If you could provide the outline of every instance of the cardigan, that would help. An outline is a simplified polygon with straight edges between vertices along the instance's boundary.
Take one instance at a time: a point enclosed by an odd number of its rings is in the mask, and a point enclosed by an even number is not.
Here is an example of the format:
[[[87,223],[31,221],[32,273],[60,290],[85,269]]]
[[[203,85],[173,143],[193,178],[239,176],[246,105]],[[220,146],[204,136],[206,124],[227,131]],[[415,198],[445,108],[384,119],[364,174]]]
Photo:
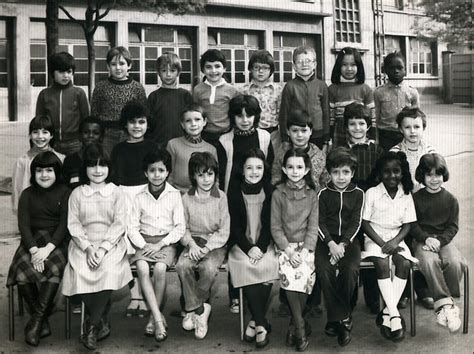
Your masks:
[[[375,142],[371,140],[367,139],[364,143],[358,143],[354,144],[349,142],[347,146],[355,156],[357,159],[357,167],[356,165],[354,176],[352,180],[358,187],[365,191],[370,187],[368,181],[368,179],[372,171],[375,166],[375,163],[379,156],[382,154],[383,150],[380,145],[375,144]]]
[[[291,110],[298,109],[304,110],[308,113],[313,125],[312,137],[317,138],[324,138],[325,142],[329,140],[329,122],[330,118],[329,113],[328,88],[325,82],[318,79],[314,75],[306,81],[298,76],[288,82],[283,89],[279,116],[280,132],[283,141],[288,141],[287,124],[288,117]]]
[[[318,198],[317,193],[308,186],[303,187],[301,190],[292,190],[286,183],[278,184],[272,196],[271,209],[271,230],[274,241],[280,250],[285,250],[289,243],[304,242],[303,246],[309,250],[314,251],[317,239],[318,229],[318,219],[319,215],[318,208]]]
[[[351,243],[361,227],[364,198],[364,192],[353,183],[349,184],[344,191],[340,191],[335,188],[331,181],[328,185],[319,192],[319,239],[327,244],[331,241],[342,242],[347,244]]]
[[[413,194],[413,199],[417,217],[417,222],[412,227],[410,233],[419,243],[424,243],[428,237],[433,237],[440,241],[441,246],[444,246],[451,242],[457,233],[459,228],[459,205],[457,199],[449,192],[443,188],[438,193],[430,193],[424,188]]]
[[[36,105],[36,116],[41,115],[46,115],[50,117],[52,121],[55,130],[54,135],[57,141],[79,140],[80,136],[79,127],[81,121],[89,115],[89,105],[87,97],[83,89],[75,86],[71,82],[66,85],[61,85],[55,82],[51,86],[41,91],[38,97]]]
[[[257,246],[264,254],[272,240],[270,226],[271,210],[272,188],[269,183],[264,184],[263,188],[265,195],[265,199],[263,203],[262,211],[260,216],[261,224],[260,235],[255,245],[251,244],[246,236],[248,222],[247,221],[247,211],[244,200],[243,193],[240,186],[240,182],[236,181],[230,185],[228,194],[229,212],[231,217],[231,221],[229,241],[229,250],[233,245],[237,244],[243,252],[247,254],[252,247]]]

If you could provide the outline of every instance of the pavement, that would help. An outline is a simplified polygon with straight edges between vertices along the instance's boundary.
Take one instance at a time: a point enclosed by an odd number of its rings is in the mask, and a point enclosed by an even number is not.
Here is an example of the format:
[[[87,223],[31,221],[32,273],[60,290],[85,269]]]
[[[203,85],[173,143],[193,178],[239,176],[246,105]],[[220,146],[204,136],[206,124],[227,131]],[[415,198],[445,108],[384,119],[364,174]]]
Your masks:
[[[114,303],[111,316],[112,336],[99,344],[98,351],[116,353],[165,351],[174,352],[206,352],[211,353],[256,351],[254,345],[239,341],[239,316],[229,312],[227,296],[227,274],[219,273],[212,292],[212,310],[208,336],[203,340],[195,340],[193,334],[181,330],[181,320],[173,315],[179,308],[179,281],[176,273],[168,273],[168,299],[164,313],[168,320],[170,337],[163,343],[156,343],[153,339],[142,336],[147,319],[127,318],[123,315],[129,299],[128,291],[124,289],[113,294]],[[447,158],[451,178],[444,186],[460,200],[460,230],[454,241],[465,257],[470,268],[474,270],[474,243],[469,240],[474,228],[472,219],[474,191],[470,180],[474,172],[473,162],[474,142],[474,107],[458,105],[445,105],[430,101],[421,106],[428,118],[428,125],[424,137]],[[352,342],[346,348],[340,348],[335,339],[324,335],[325,314],[310,319],[313,330],[307,352],[368,353],[390,352],[407,353],[474,353],[474,334],[473,320],[469,320],[470,334],[450,334],[446,329],[436,325],[434,313],[416,305],[417,333],[415,337],[407,336],[403,342],[396,344],[383,339],[375,325],[375,318],[360,300],[353,314],[354,325]],[[64,312],[60,310],[51,315],[53,335],[42,340],[38,348],[28,347],[23,340],[23,328],[28,318],[16,316],[16,341],[8,342],[8,303],[6,286],[0,288],[0,352],[74,352],[84,350],[78,341],[80,317],[74,314],[71,340],[64,339]],[[0,179],[11,176],[11,169],[16,158],[28,149],[27,125],[19,123],[0,123]],[[0,199],[0,283],[5,284],[10,261],[19,243],[15,215],[11,212],[10,195],[2,194]],[[277,315],[278,300],[275,295],[268,316],[273,328],[269,345],[261,351],[273,353],[293,352],[284,343],[288,320]],[[410,310],[406,309],[401,311],[408,323]],[[470,297],[470,309],[474,308],[474,298]],[[274,285],[273,294],[277,294],[278,288]],[[458,303],[462,306],[462,297]]]

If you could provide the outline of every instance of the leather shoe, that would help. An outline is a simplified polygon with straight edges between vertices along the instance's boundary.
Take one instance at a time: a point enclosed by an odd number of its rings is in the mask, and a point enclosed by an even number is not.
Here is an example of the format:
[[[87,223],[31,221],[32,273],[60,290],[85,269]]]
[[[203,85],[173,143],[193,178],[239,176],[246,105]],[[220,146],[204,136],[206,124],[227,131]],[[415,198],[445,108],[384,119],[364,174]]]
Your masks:
[[[48,319],[45,319],[42,323],[42,325],[40,333],[40,338],[44,338],[49,336],[51,335],[51,331],[50,326]]]
[[[407,298],[409,297],[401,297],[398,303],[398,308],[403,309],[407,307],[409,299]]]
[[[309,341],[307,337],[305,336],[301,337],[303,338],[296,338],[296,350],[300,352],[305,351],[307,348],[309,344]]]
[[[338,332],[337,327],[338,323],[335,321],[328,321],[325,327],[325,334],[331,337],[334,337],[338,335]]]
[[[382,336],[386,339],[390,340],[391,338],[391,331],[390,327],[384,326],[383,323],[383,316],[387,316],[388,317],[389,315],[380,311],[377,316],[376,319],[376,326],[380,328],[380,332]]]
[[[294,332],[294,328],[292,332],[290,329],[289,329],[286,335],[286,340],[285,342],[286,346],[291,347],[295,346],[296,342],[296,337]]]
[[[434,310],[434,302],[433,298],[429,297],[426,297],[422,299],[417,300],[421,303],[424,308],[432,310],[433,308]]]
[[[256,348],[264,348],[269,342],[269,335],[271,331],[271,327],[272,326],[268,325],[265,327],[261,326],[257,326],[256,329]]]
[[[343,347],[350,343],[351,339],[351,332],[352,322],[350,318],[350,317],[346,318],[346,319],[339,321],[338,326],[337,340],[339,345]]]
[[[36,318],[38,317],[33,316],[28,322],[25,328],[25,342],[30,345],[33,346],[38,346],[39,342],[41,329],[42,327],[42,323],[41,319]]]
[[[391,331],[391,334],[390,339],[394,342],[400,342],[405,338],[405,334],[406,330],[405,331],[406,325],[404,319],[400,316],[393,316],[395,317],[391,317],[391,320],[395,318],[399,318],[402,320],[401,321],[402,328],[399,329],[394,331]]]
[[[110,324],[107,320],[103,319],[102,318],[98,329],[97,337],[97,341],[100,341],[105,339],[109,336],[111,332],[111,328]]]
[[[97,347],[97,338],[98,330],[97,326],[91,325],[86,325],[86,330],[80,338],[81,343],[88,349],[91,350],[95,350]]]

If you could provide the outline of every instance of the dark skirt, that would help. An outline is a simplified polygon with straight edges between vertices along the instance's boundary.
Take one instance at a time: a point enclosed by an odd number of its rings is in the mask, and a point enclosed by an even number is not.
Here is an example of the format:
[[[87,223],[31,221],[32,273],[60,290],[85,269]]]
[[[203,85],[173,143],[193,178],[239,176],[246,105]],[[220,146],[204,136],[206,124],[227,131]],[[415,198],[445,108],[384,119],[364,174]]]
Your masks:
[[[64,270],[67,263],[67,242],[65,241],[53,250],[45,261],[44,264],[44,271],[41,273],[35,270],[31,262],[31,256],[29,252],[25,247],[23,243],[20,244],[14,256],[8,272],[7,286],[11,286],[20,283],[33,283],[49,281],[59,283],[63,275]],[[46,245],[51,238],[49,232],[42,230],[35,232],[35,238],[39,245]]]
[[[139,249],[129,260],[130,264],[134,264],[139,260],[143,260],[148,262],[150,264],[154,264],[159,262],[166,264],[167,268],[168,268],[175,264],[177,259],[177,249],[175,244],[171,244],[162,248],[156,256],[152,257],[143,255],[143,250]],[[150,236],[142,234],[146,243],[155,244],[162,240],[166,235],[160,236]]]

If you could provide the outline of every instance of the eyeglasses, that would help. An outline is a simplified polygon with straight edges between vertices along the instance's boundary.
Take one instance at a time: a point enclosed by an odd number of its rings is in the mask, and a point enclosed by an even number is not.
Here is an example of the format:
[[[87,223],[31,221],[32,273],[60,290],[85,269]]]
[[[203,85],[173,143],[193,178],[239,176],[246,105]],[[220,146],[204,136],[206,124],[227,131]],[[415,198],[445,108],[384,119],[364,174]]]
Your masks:
[[[298,60],[294,63],[299,66],[311,64],[317,61],[314,59],[306,59],[302,60]]]
[[[269,65],[254,65],[252,68],[252,70],[257,71],[270,71],[271,69]]]

